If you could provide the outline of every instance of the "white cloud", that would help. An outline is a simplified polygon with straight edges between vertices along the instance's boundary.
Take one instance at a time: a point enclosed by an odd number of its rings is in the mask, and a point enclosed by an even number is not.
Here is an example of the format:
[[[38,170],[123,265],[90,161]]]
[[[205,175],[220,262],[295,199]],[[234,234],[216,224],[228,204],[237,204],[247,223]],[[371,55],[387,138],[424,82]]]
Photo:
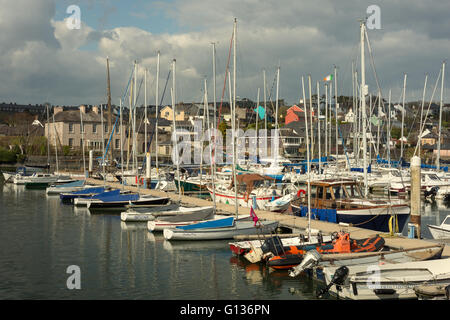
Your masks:
[[[197,0],[177,1],[173,4],[155,2],[151,5],[170,16],[185,28],[183,32],[157,34],[132,26],[98,30],[83,22],[81,30],[69,30],[63,21],[54,21],[54,2],[49,0],[15,1],[0,0],[2,7],[0,14],[0,72],[8,77],[0,87],[0,100],[28,103],[42,102],[47,99],[58,104],[100,103],[105,101],[106,89],[106,56],[110,58],[113,103],[117,103],[127,84],[134,60],[138,60],[142,67],[149,68],[149,84],[154,85],[156,66],[156,51],[161,50],[161,88],[174,57],[177,61],[177,96],[181,102],[202,99],[203,77],[207,77],[211,89],[212,65],[211,42],[217,42],[217,93],[221,95],[234,16],[238,17],[238,59],[237,72],[238,96],[255,99],[258,86],[262,89],[262,69],[267,69],[267,84],[275,96],[273,87],[276,65],[281,64],[280,97],[292,103],[299,101],[301,76],[312,75],[315,82],[331,72],[334,64],[338,66],[339,94],[351,94],[351,80],[350,73],[352,60],[359,63],[359,18],[363,17],[369,3],[349,1],[284,1],[203,1]],[[408,72],[408,97],[420,99],[425,72],[437,75],[441,62],[449,52],[450,42],[448,35],[443,35],[439,28],[450,25],[450,20],[445,13],[450,5],[444,0],[426,8],[419,0],[381,3],[382,30],[369,30],[377,70],[384,92],[389,88],[400,88],[404,72]],[[369,86],[372,90],[376,89],[369,60],[366,62]],[[168,90],[165,101],[169,101]],[[148,88],[152,94],[155,88]]]

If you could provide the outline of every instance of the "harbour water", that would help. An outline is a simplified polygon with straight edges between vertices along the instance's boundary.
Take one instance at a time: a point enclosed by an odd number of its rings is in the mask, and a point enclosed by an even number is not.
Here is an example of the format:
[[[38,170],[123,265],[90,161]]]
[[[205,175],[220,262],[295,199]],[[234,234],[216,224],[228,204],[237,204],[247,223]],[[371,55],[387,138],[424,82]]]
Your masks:
[[[304,276],[291,279],[285,271],[271,272],[261,265],[252,265],[234,256],[229,249],[226,241],[186,242],[171,242],[164,240],[162,234],[153,234],[147,231],[145,223],[123,223],[118,214],[90,214],[89,210],[61,204],[58,196],[47,196],[44,190],[29,190],[13,184],[0,184],[0,299],[125,299],[176,300],[183,299],[206,300],[261,299],[266,300],[315,299],[315,293],[322,285]],[[439,224],[446,215],[450,213],[449,205],[441,202],[423,203],[422,232],[424,238],[430,238],[426,224]],[[72,273],[67,273],[68,266],[79,266],[81,289],[68,289],[67,282]],[[402,233],[407,233],[406,226]]]

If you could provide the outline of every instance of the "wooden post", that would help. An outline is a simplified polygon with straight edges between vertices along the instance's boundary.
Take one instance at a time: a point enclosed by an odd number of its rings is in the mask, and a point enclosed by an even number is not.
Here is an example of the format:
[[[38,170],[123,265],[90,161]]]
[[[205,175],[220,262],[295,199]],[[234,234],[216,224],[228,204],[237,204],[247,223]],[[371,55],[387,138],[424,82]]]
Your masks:
[[[420,238],[421,216],[421,160],[419,156],[414,156],[411,160],[411,193],[410,197],[411,203],[411,210],[410,223],[415,226],[416,234],[417,238]]]
[[[89,150],[89,164],[88,169],[89,173],[89,177],[91,177],[93,172],[93,150]]]

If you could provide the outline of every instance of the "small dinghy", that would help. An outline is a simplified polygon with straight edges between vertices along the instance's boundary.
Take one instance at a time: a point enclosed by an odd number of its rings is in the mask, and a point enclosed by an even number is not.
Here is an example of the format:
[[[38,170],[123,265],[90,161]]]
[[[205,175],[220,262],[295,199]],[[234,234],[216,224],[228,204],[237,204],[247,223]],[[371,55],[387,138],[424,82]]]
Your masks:
[[[272,256],[271,250],[268,248],[269,244],[275,245],[275,241],[281,240],[281,246],[286,247],[292,246],[309,245],[318,244],[331,241],[331,236],[323,236],[317,233],[311,235],[311,240],[308,240],[308,237],[301,234],[298,236],[293,237],[283,238],[279,236],[266,238],[262,238],[261,240],[249,240],[245,241],[233,242],[229,243],[230,248],[232,252],[238,255],[243,255],[248,261],[252,263],[256,263],[264,260],[267,254]]]
[[[431,234],[434,239],[446,239],[450,238],[450,215],[447,215],[443,222],[442,222],[440,226],[432,225],[428,225],[428,228]]]
[[[446,285],[450,284],[450,259],[437,259],[432,260],[383,265],[327,267],[323,269],[323,271],[327,287],[320,291],[318,296],[321,296],[328,291],[334,295],[348,299],[361,300],[402,299],[417,299],[415,287],[423,284],[432,285]]]
[[[413,288],[418,299],[421,300],[450,300],[450,284],[434,285],[429,285],[423,284],[425,285],[419,285]]]
[[[151,206],[158,205],[164,205],[169,203],[170,199],[169,197],[157,197],[146,195],[140,196],[139,194],[131,193],[129,194],[120,194],[115,196],[101,197],[97,199],[101,201],[92,201],[87,204],[87,208],[91,210],[100,210],[105,209],[109,210],[114,209],[124,209],[126,206],[131,205],[142,206],[147,205]]]
[[[76,198],[89,198],[98,194],[105,192],[107,189],[104,187],[86,187],[82,189],[77,191],[69,192],[68,193],[64,192],[59,194],[60,198],[63,202],[72,202]]]
[[[267,261],[267,265],[275,269],[287,269],[292,268],[301,263],[305,254],[311,250],[315,250],[322,254],[340,253],[373,252],[381,250],[383,248],[385,241],[381,236],[377,235],[370,238],[358,240],[350,239],[350,233],[342,232],[332,234],[333,239],[332,243],[323,243],[319,245],[306,245],[283,247],[281,240],[277,242],[275,246],[270,244],[266,247],[274,256]]]
[[[351,266],[360,265],[358,266],[380,265],[398,263],[402,263],[427,260],[440,259],[445,246],[440,244],[421,248],[403,249],[386,251],[351,253],[344,253],[328,254],[322,255],[315,250],[308,251],[299,265],[289,270],[289,274],[291,277],[295,277],[305,270],[312,269],[312,273],[311,276],[318,280],[324,281],[323,272],[323,268],[328,267]]]
[[[85,188],[85,180],[78,180],[64,184],[55,185],[51,185],[51,186],[46,188],[46,193],[50,195],[53,194],[58,194],[72,192],[81,190]]]
[[[262,234],[267,234],[273,232],[278,226],[278,221],[262,221],[256,226],[250,215],[243,218],[236,219],[233,217],[207,221],[174,228],[165,228],[163,232],[165,240],[210,240],[231,239],[237,235]]]
[[[204,211],[208,214],[213,211],[213,207],[198,207],[194,208],[184,207],[180,207],[178,203],[151,208],[131,209],[121,213],[121,220],[128,222],[146,222],[155,220],[158,217],[165,216],[172,217],[180,215],[181,216],[198,213],[200,215],[202,215]]]
[[[297,195],[295,194],[288,194],[280,198],[276,199],[275,199],[269,202],[264,205],[265,210],[271,211],[274,212],[280,212],[285,210],[289,208],[289,206],[293,200],[297,199]]]
[[[93,195],[90,197],[78,197],[73,199],[73,202],[75,206],[86,206],[90,203],[93,202],[97,202],[101,201],[100,198],[111,197],[113,197],[122,194],[128,194],[129,192],[130,191],[126,191],[122,193],[119,189],[115,189],[115,190],[106,191]]]
[[[158,217],[152,221],[148,221],[147,225],[149,232],[162,231],[167,228],[174,228],[182,226],[186,226],[194,224],[227,218],[227,216],[221,215],[214,215],[214,207],[204,207],[202,208],[195,208],[200,210],[198,210],[185,213],[179,213],[173,216],[166,216]],[[192,208],[184,208],[187,209],[194,209]]]

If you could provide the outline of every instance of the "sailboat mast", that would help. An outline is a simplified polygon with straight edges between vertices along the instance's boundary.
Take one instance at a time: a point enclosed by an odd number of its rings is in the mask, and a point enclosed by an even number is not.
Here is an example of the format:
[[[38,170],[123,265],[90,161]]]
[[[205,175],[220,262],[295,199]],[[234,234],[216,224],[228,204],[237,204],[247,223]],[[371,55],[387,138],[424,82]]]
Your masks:
[[[213,49],[213,102],[214,109],[213,122],[212,129],[210,126],[209,115],[208,111],[208,126],[210,134],[210,152],[211,170],[212,180],[213,196],[213,200],[214,212],[216,212],[216,188],[215,184],[216,164],[216,136],[217,132],[216,128],[217,124],[216,113],[217,113],[216,98],[216,59],[215,55],[216,51],[215,44],[213,41],[212,45]],[[207,90],[205,86],[205,99],[207,99]],[[211,129],[214,135],[211,138]],[[211,147],[211,144],[213,144],[214,148]]]
[[[205,78],[204,82],[205,98],[204,96],[205,103],[205,107],[207,111],[206,114],[207,132],[209,132],[209,144],[210,165],[213,193],[213,199],[212,197],[213,202],[214,214],[216,211],[216,207],[215,186],[215,174],[213,157],[212,148],[213,141],[212,140],[211,133],[216,131],[212,128],[211,127],[210,117],[209,115],[208,100],[207,81]],[[201,187],[201,180],[200,182],[200,189]],[[215,119],[213,124],[214,125],[215,123]]]
[[[445,65],[445,60],[442,65],[442,71],[441,86],[441,90],[439,116],[439,125],[438,146],[436,161],[437,172],[441,171],[440,170],[440,161],[441,141],[441,135],[442,115],[443,102],[444,90],[444,85]]]
[[[332,98],[332,92],[333,84],[334,83],[330,82],[329,95],[329,115],[330,121],[328,138],[329,140],[328,144],[329,148],[329,155],[333,154],[331,153],[332,145],[331,147],[332,141],[332,136],[331,132],[332,128],[331,122],[332,114],[332,107],[331,109],[332,102],[331,104]]]
[[[403,140],[404,132],[404,125],[405,107],[405,95],[406,83],[407,75],[405,72],[404,76],[403,89],[403,95],[402,100],[403,98],[402,105],[402,116],[401,135],[401,147],[400,156],[400,160],[403,159],[404,144]]]
[[[278,117],[279,103],[279,84],[280,70],[280,66],[278,66],[277,71],[277,82],[276,95],[276,99],[275,124],[275,142],[274,147],[275,145],[274,155],[275,163],[278,163],[279,145],[279,130],[278,121],[279,115]]]
[[[124,174],[123,153],[123,115],[122,104],[122,100],[120,97],[119,101],[120,111],[120,146],[121,164],[121,173],[122,178],[121,180],[123,186],[123,184],[124,179],[123,178]]]
[[[364,181],[364,194],[366,198],[368,194],[367,168],[367,142],[366,129],[367,121],[366,100],[366,96],[368,92],[368,87],[365,81],[365,23],[363,20],[360,24],[361,38],[361,92],[362,114],[362,120],[363,142],[363,159]]]
[[[311,75],[308,75],[309,96],[309,100],[310,122],[311,144],[311,156],[314,157],[314,145],[313,126],[313,119],[312,115],[313,113],[312,96],[311,79]]]
[[[354,61],[352,61],[352,101],[353,121],[353,151],[354,163],[356,163],[356,158],[357,140],[356,135],[357,137],[357,121],[356,123],[357,115],[356,99],[355,84],[355,70]]]
[[[325,88],[325,156],[328,157],[328,86],[325,82],[324,86]]]
[[[46,103],[47,122],[47,159],[48,173],[50,169],[50,144],[49,140],[50,136],[50,124],[49,109],[49,105],[50,104]]]
[[[233,127],[232,141],[233,145],[233,169],[235,192],[235,208],[236,218],[238,215],[238,202],[237,198],[238,186],[236,176],[236,153],[235,144],[236,142],[235,137],[236,133],[235,122],[236,100],[236,48],[237,24],[237,20],[235,17],[233,28],[233,62],[233,117],[232,121]]]
[[[258,149],[258,121],[259,113],[258,115],[259,109],[259,104],[260,92],[260,88],[258,88],[257,93],[256,113],[256,129],[255,135],[256,137],[256,141],[255,145],[257,151]]]
[[[144,71],[144,147],[145,145],[144,152],[146,153],[148,152],[150,157],[151,153],[151,149],[148,147],[147,134],[147,125],[148,121],[147,106],[147,68],[145,68]],[[151,161],[151,157],[148,162],[148,167],[146,164],[146,178],[149,179],[151,178],[151,165],[150,167]],[[150,184],[150,181],[147,182]]]
[[[267,135],[267,110],[266,99],[267,101],[266,92],[266,72],[264,68],[263,73],[263,83],[264,87],[263,91],[264,95],[264,101],[265,119],[265,123],[266,137]]]
[[[85,176],[86,172],[85,157],[84,134],[83,116],[82,115],[83,113],[80,107],[80,128],[81,134],[82,140],[81,138],[82,150],[83,168],[83,173]]]
[[[390,170],[391,164],[390,151],[391,131],[390,126],[391,128],[391,89],[389,90],[388,107],[388,116],[387,133],[386,138],[387,136],[387,143],[386,141],[387,151],[388,163],[388,167]]]
[[[137,171],[138,169],[136,165],[137,150],[136,139],[136,120],[137,104],[136,106],[137,98],[137,73],[138,69],[137,65],[137,61],[135,61],[135,75],[134,82],[133,103],[133,136],[132,134],[133,139],[133,143],[132,147],[133,153],[133,171]]]
[[[213,41],[212,45],[213,49],[213,96],[214,102],[213,100],[214,112],[214,118],[213,129],[215,129],[216,123],[217,125],[216,114],[216,60],[215,55],[216,51],[215,44]]]
[[[305,123],[306,141],[305,146],[306,144],[307,160],[307,185],[308,207],[308,241],[311,241],[311,196],[310,173],[311,169],[310,156],[309,142],[308,125],[308,116],[306,110],[306,99],[304,82],[304,78],[302,75],[302,85],[303,101],[304,109]]]
[[[321,141],[320,137],[321,135],[320,116],[320,94],[319,81],[317,81],[317,96],[318,122],[318,152],[319,170],[319,175],[320,175],[322,171],[321,154]]]
[[[159,151],[158,138],[158,124],[159,96],[159,81],[160,61],[160,51],[158,51],[157,54],[157,61],[156,82],[155,99],[156,113],[155,124],[154,128],[155,132],[155,157],[157,174],[158,178],[158,183],[160,179],[159,169],[158,152]]]
[[[102,138],[102,163],[101,161],[102,167],[103,179],[104,185],[106,184],[106,180],[105,165],[105,147],[104,130],[104,126],[103,109],[103,105],[100,105],[101,119],[101,124],[102,130],[101,134]]]
[[[181,203],[181,189],[180,172],[178,146],[177,136],[176,131],[176,59],[173,59],[172,64],[173,80],[172,84],[171,93],[172,99],[173,121],[173,126],[174,146],[175,152],[176,158],[175,156],[177,170],[178,190],[179,200]]]
[[[54,133],[55,151],[56,168],[56,172],[59,172],[58,156],[57,143],[57,134],[55,122],[55,116],[54,118],[55,113],[53,109],[53,116],[52,114],[53,123]]]
[[[420,117],[419,122],[419,130],[418,149],[418,155],[420,158],[421,151],[421,147],[422,129],[422,122],[424,105],[425,101],[425,96],[426,92],[428,73],[425,78],[425,82],[423,91],[423,95],[422,100]]]
[[[112,115],[111,96],[110,76],[109,63],[109,59],[107,56],[107,93],[108,113],[108,127],[112,135]],[[109,154],[110,164],[112,164],[113,156],[113,143],[111,143],[109,147]]]
[[[334,66],[334,78],[335,86],[334,84],[335,96],[335,127],[336,145],[336,164],[337,166],[338,152],[338,110],[337,112],[339,104],[338,103],[338,99],[337,92],[338,94],[337,79],[337,68],[338,67]]]

